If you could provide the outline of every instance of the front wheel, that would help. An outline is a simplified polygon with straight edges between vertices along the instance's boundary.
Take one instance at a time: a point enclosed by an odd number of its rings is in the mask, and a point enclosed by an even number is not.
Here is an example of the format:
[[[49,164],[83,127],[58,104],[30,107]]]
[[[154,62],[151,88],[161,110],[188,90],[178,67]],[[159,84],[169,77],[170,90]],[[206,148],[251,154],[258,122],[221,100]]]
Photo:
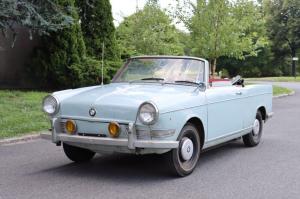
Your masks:
[[[95,154],[96,153],[87,149],[82,148],[73,146],[65,143],[63,143],[63,148],[66,155],[69,159],[75,162],[86,162],[90,160],[94,157]]]
[[[260,142],[263,130],[263,121],[262,116],[260,111],[258,111],[256,115],[256,117],[253,124],[253,128],[251,132],[250,133],[243,136],[243,141],[245,145],[245,146],[249,147],[253,147],[258,145]]]
[[[178,138],[179,143],[179,147],[176,149],[174,149],[167,153],[168,163],[169,161],[169,166],[171,170],[175,175],[183,177],[192,173],[198,161],[200,155],[201,147],[200,138],[199,134],[197,130],[193,124],[187,123],[183,128]]]

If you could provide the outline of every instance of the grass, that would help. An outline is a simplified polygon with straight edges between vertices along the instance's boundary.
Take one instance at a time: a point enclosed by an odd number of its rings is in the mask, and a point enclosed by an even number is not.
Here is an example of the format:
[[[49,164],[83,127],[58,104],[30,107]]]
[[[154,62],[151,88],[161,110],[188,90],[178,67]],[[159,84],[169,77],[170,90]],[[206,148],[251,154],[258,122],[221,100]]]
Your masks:
[[[300,77],[295,77],[297,78],[293,77],[289,76],[290,77],[286,76],[282,77],[284,76],[280,77],[270,77],[254,78],[247,78],[244,80],[249,81],[267,81],[282,82],[300,82]]]
[[[47,115],[42,112],[41,108],[41,104],[43,97],[49,93],[44,92],[24,91],[20,91],[0,90],[0,139],[11,137],[15,137],[39,131],[48,129],[50,125],[48,121]],[[273,86],[273,96],[284,94],[288,94],[292,92],[290,89],[278,86]]]
[[[49,123],[46,115],[42,112],[41,107],[42,98],[48,94],[45,92],[21,91],[0,90],[0,139],[4,138],[20,136],[26,134],[47,129],[50,127]]]
[[[283,87],[273,85],[273,96],[276,96],[284,94],[290,94],[294,91],[293,90]]]

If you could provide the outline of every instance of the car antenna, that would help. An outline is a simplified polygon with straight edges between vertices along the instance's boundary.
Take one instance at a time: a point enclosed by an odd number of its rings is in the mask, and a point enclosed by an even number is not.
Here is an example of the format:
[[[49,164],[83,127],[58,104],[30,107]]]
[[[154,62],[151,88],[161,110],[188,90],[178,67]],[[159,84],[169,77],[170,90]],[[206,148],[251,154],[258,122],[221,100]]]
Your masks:
[[[104,59],[104,42],[102,42],[102,58],[101,71],[101,85],[105,84],[103,82],[104,75],[103,74],[104,69],[103,71]]]

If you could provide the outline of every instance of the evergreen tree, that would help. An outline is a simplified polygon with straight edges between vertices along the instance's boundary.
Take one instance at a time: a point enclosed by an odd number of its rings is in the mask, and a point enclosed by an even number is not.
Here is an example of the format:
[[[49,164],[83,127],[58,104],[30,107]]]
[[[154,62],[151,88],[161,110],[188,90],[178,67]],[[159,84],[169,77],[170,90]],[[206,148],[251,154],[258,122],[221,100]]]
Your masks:
[[[66,15],[65,11],[69,7],[63,7],[56,4],[51,0],[42,0],[44,1],[36,0],[30,0],[32,1],[24,0],[0,0],[0,30],[5,37],[9,29],[13,34],[14,40],[13,38],[12,48],[14,45],[14,41],[16,40],[17,32],[16,27],[20,26],[25,27],[28,29],[31,38],[33,32],[37,32],[41,35],[47,34],[54,31],[60,30],[72,23],[72,17]]]
[[[111,9],[111,5],[109,0],[76,0],[76,4],[79,10],[80,17],[81,21],[81,26],[83,33],[88,55],[93,56],[101,60],[102,50],[102,42],[104,42],[105,48],[105,58],[109,60],[114,60],[118,57],[117,53],[117,49],[115,35],[115,28],[113,23],[113,19]]]
[[[79,22],[78,24],[79,19],[77,11],[74,8],[74,0],[55,0],[54,2],[59,5],[66,7],[70,7],[68,15],[72,17],[74,21],[74,23],[66,28],[63,29],[56,32],[51,32],[49,36],[43,36],[41,39],[41,47],[37,48],[34,54],[29,70],[35,78],[35,83],[38,79],[42,87],[51,88],[60,88],[75,87],[80,86],[83,78],[83,72],[86,70],[84,65],[82,64],[85,60],[86,51],[81,29]]]
[[[104,82],[109,82],[118,69],[122,64],[120,57],[118,48],[115,36],[115,28],[113,22],[113,18],[111,9],[111,5],[109,0],[76,0],[76,4],[78,8],[80,16],[81,22],[81,26],[83,33],[87,51],[88,56],[94,57],[98,60],[102,60],[102,46],[104,42],[104,68],[106,72],[104,75]]]

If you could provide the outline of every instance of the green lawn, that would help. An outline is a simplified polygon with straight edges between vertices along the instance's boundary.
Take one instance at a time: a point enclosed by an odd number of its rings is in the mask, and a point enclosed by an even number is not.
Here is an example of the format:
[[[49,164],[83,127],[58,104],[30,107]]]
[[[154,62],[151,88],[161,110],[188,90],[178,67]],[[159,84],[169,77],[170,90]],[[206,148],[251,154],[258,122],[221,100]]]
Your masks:
[[[249,81],[268,81],[283,82],[300,82],[300,77],[295,77],[297,78],[293,77],[263,77],[261,78],[247,78],[244,80]]]
[[[276,96],[284,94],[289,94],[293,92],[293,90],[283,87],[273,85],[273,96]]]
[[[42,111],[41,104],[43,97],[48,94],[44,92],[18,91],[0,90],[0,138],[14,137],[34,132],[48,129],[50,126],[46,115]]]

